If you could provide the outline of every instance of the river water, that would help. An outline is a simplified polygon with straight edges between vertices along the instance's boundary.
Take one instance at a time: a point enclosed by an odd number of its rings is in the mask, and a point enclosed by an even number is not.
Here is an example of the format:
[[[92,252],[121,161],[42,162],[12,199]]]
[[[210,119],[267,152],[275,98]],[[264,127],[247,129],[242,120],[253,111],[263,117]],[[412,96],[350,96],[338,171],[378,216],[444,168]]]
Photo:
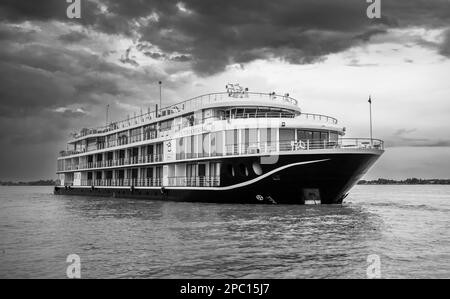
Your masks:
[[[66,278],[67,256],[76,253],[81,259],[81,278],[367,278],[367,269],[374,266],[374,254],[379,275],[383,278],[450,278],[450,186],[355,186],[343,205],[321,206],[246,205],[183,203],[72,196],[54,196],[51,187],[0,187],[0,278]]]

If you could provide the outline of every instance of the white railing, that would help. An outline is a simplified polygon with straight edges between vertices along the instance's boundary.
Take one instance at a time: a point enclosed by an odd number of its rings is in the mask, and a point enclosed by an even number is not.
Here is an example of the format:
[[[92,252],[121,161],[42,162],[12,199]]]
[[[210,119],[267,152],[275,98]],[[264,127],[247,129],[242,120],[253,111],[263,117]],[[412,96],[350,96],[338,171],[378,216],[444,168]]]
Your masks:
[[[258,142],[250,143],[242,143],[230,145],[225,145],[224,149],[215,152],[201,153],[176,153],[176,161],[213,157],[215,158],[225,156],[236,155],[266,154],[275,152],[298,151],[332,149],[354,149],[367,150],[369,149],[384,150],[384,143],[382,140],[365,138],[342,138],[335,141],[323,140],[309,140],[287,141]],[[88,169],[95,169],[122,166],[130,166],[140,164],[147,164],[163,162],[162,155],[138,156],[113,160],[109,160],[98,162],[91,162],[83,164],[66,164],[64,170],[57,171],[68,171]]]
[[[123,129],[141,124],[145,124],[152,120],[162,116],[166,116],[188,110],[193,110],[200,109],[209,104],[220,102],[246,99],[251,100],[262,100],[286,103],[294,106],[298,106],[298,101],[288,96],[269,93],[255,93],[251,92],[233,93],[228,93],[225,92],[221,93],[213,93],[199,96],[164,108],[146,113],[101,127],[88,129],[87,128],[83,129],[79,132],[72,135],[73,138],[76,139],[90,135],[101,134],[120,129]]]
[[[106,187],[159,187],[163,186],[163,178],[142,178],[140,179],[107,179],[85,180],[81,180],[81,186]],[[168,177],[165,186],[174,187],[213,187],[220,186],[220,177]],[[70,182],[70,185],[73,185],[73,182]]]

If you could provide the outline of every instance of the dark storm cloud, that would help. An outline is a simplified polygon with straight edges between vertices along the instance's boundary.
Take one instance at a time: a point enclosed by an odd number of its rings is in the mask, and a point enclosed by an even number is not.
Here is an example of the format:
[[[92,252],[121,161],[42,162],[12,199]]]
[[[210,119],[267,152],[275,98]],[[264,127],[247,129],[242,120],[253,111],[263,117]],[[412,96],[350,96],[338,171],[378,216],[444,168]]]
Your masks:
[[[443,41],[441,45],[439,45],[439,53],[444,56],[449,57],[450,57],[450,29],[448,29],[444,34]]]
[[[74,31],[73,31],[66,34],[60,36],[59,39],[60,40],[67,43],[76,43],[88,38],[88,35],[82,32]]]
[[[222,71],[228,64],[250,62],[257,59],[280,58],[289,62],[302,64],[321,61],[326,55],[343,51],[362,42],[368,42],[372,36],[385,33],[387,29],[409,26],[421,26],[432,27],[447,26],[450,19],[450,10],[449,1],[443,0],[430,1],[412,0],[382,1],[382,20],[369,20],[366,16],[367,2],[360,0],[335,0],[331,1],[317,0],[300,1],[296,0],[273,1],[255,0],[204,1],[196,0],[183,1],[183,10],[178,7],[179,1],[140,1],[110,1],[104,1],[111,13],[135,19],[155,13],[159,20],[137,30],[142,40],[152,43],[167,53],[179,52],[192,58],[194,68],[198,73],[209,74]]]
[[[0,16],[4,19],[12,21],[35,20],[62,19],[65,17],[65,13],[67,6],[66,1],[58,0],[31,1],[23,0],[2,0],[0,6]]]
[[[198,0],[175,1],[169,0],[130,0],[126,1],[112,0],[83,0],[83,6],[81,24],[111,34],[121,34],[136,37],[142,42],[147,42],[159,48],[163,53],[155,51],[144,51],[146,55],[158,59],[162,58],[166,55],[180,61],[191,61],[196,72],[203,74],[210,74],[222,71],[229,63],[246,63],[257,59],[278,58],[294,63],[304,64],[323,60],[326,55],[343,51],[353,46],[370,41],[371,36],[385,33],[388,28],[401,28],[409,26],[418,26],[430,28],[448,26],[450,19],[450,2],[446,0],[382,0],[382,20],[369,20],[366,15],[366,10],[369,4],[362,0],[245,0],[210,1]],[[1,3],[0,14],[6,19],[12,21],[35,19],[43,20],[50,19],[65,20],[66,2],[57,0],[37,1],[14,0]],[[123,62],[137,66],[137,62],[125,57]],[[445,43],[441,51],[444,56],[448,49]],[[106,6],[106,13],[101,12],[100,5]],[[150,16],[155,16],[153,21],[143,21]]]
[[[109,72],[122,71],[122,69],[104,62],[98,56],[81,51],[76,51],[39,45],[31,45],[27,47],[18,47],[11,45],[0,48],[0,78],[3,88],[0,89],[0,98],[8,100],[0,102],[0,115],[18,114],[22,115],[33,113],[38,109],[57,107],[78,103],[87,103],[94,104],[96,100],[93,94],[108,94],[117,95],[119,92],[116,80],[110,79],[106,76]]]

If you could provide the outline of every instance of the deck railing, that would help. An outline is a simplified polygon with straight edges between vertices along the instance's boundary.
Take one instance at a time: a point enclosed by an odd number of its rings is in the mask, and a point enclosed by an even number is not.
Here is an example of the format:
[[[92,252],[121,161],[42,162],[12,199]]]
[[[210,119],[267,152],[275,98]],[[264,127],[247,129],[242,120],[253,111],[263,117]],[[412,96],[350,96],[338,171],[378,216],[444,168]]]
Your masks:
[[[128,127],[146,123],[157,118],[188,110],[202,109],[206,105],[218,102],[230,101],[247,99],[250,100],[260,100],[273,101],[290,104],[294,106],[298,106],[298,101],[288,96],[269,93],[257,93],[251,92],[231,93],[224,92],[220,93],[211,93],[192,98],[184,101],[161,109],[152,111],[120,121],[109,124],[109,125],[96,128],[86,129],[88,128],[83,129],[79,132],[73,134],[73,138],[77,139],[85,136],[113,131],[119,129],[123,129]]]
[[[156,134],[142,133],[142,132],[137,135],[133,135],[110,140],[104,142],[98,143],[94,146],[90,148],[85,148],[81,150],[66,150],[58,152],[60,157],[65,157],[109,148],[131,144],[143,141],[155,139],[157,136],[162,137],[191,126],[192,125],[186,126],[174,126],[172,130],[160,131]],[[256,118],[286,119],[301,118],[309,121],[322,122],[333,124],[337,124],[338,120],[332,117],[318,114],[304,113],[297,115],[287,112],[272,112],[264,113],[258,112],[256,113],[243,113],[233,114],[228,117],[223,116],[221,117],[214,117],[214,119],[219,120],[247,119]],[[198,126],[198,123],[194,124]]]
[[[138,179],[136,178],[134,179],[104,179],[86,180],[82,180],[80,186],[117,187],[159,187],[163,186],[163,178],[142,178]],[[180,177],[170,177],[165,181],[164,186],[176,187],[213,187],[220,186],[220,177],[213,176],[213,177]],[[66,182],[65,186],[73,186],[75,182]]]
[[[364,138],[342,138],[335,141],[323,140],[309,140],[287,141],[258,142],[250,143],[242,143],[230,145],[225,145],[223,150],[217,151],[210,151],[206,153],[176,153],[176,160],[181,162],[184,160],[204,158],[216,158],[224,156],[235,155],[268,154],[276,152],[297,152],[313,150],[336,149],[343,149],[366,150],[370,149],[381,150],[385,149],[383,140]],[[161,154],[156,155],[139,156],[94,162],[90,162],[82,164],[66,164],[64,169],[58,169],[58,171],[69,171],[85,169],[91,169],[124,166],[131,166],[141,164],[146,164],[164,162]]]

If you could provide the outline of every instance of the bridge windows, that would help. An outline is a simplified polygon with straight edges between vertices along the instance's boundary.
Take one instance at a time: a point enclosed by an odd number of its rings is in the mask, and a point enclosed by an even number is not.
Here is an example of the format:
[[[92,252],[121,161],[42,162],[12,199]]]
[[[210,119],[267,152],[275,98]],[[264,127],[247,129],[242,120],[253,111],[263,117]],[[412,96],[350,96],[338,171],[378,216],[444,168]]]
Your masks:
[[[311,141],[337,141],[338,137],[338,134],[334,132],[323,131],[303,130],[298,130],[297,133],[297,140],[304,141],[310,140]]]

